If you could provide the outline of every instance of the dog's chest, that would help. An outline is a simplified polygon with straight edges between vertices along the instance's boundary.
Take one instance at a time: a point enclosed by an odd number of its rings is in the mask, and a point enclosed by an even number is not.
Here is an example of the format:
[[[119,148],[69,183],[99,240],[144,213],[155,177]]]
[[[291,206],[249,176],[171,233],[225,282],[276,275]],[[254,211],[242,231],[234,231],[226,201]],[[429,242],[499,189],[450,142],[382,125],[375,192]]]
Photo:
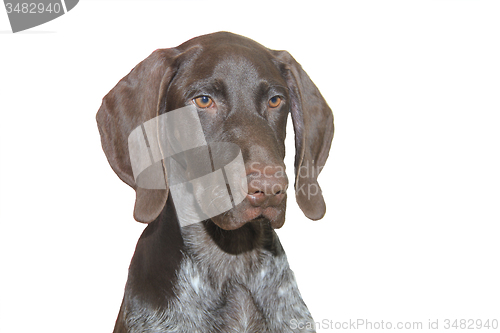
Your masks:
[[[189,332],[253,332],[314,332],[313,330],[295,329],[292,324],[296,322],[311,323],[312,319],[300,295],[292,272],[289,268],[285,255],[278,257],[263,257],[259,264],[249,270],[248,266],[238,265],[237,261],[233,262],[231,269],[221,270],[220,275],[212,271],[196,259],[187,256],[183,262],[178,272],[178,282],[176,288],[177,299],[171,303],[165,314],[170,319],[165,322],[175,323],[174,327],[168,328],[175,332],[183,332],[189,326]],[[312,325],[299,325],[304,328]]]
[[[313,321],[297,287],[293,273],[290,269],[285,255],[276,236],[272,247],[276,250],[266,250],[262,247],[235,255],[221,250],[201,236],[200,226],[193,225],[183,230],[186,247],[183,253],[183,257],[177,270],[173,291],[174,296],[161,309],[150,309],[140,306],[130,310],[126,320],[129,332],[136,333],[189,333],[240,333],[251,332],[282,333],[315,332]]]

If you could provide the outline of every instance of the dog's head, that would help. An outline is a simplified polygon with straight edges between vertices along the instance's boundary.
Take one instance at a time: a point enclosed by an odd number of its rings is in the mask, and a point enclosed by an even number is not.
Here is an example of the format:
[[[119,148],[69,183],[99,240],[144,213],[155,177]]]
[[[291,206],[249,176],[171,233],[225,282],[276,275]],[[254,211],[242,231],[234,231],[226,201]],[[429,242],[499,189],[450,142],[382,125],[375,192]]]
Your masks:
[[[326,209],[317,178],[327,159],[334,131],[332,112],[317,88],[300,66],[288,52],[270,50],[247,38],[229,33],[221,32],[194,38],[175,48],[157,50],[139,64],[106,95],[97,115],[97,120],[103,148],[111,166],[121,179],[136,190],[135,220],[148,223],[157,217],[165,206],[169,191],[167,178],[161,178],[166,183],[156,189],[140,187],[134,174],[128,144],[129,134],[144,123],[154,118],[189,105],[196,109],[207,143],[232,143],[239,147],[244,163],[244,186],[240,189],[244,195],[231,210],[212,217],[212,221],[222,228],[228,230],[236,229],[248,222],[260,218],[268,219],[275,229],[283,225],[285,212],[287,181],[284,164],[286,120],[290,111],[295,132],[295,193],[298,204],[307,217],[314,220],[322,218]]]

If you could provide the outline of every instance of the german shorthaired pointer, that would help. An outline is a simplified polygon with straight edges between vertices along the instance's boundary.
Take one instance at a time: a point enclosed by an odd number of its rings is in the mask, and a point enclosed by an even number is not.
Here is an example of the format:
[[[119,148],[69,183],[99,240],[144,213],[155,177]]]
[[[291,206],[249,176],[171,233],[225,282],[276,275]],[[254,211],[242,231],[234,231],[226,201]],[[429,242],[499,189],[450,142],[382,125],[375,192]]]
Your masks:
[[[332,112],[317,88],[301,67],[288,52],[270,50],[250,39],[226,32],[220,32],[194,38],[175,48],[157,50],[139,64],[106,95],[97,114],[97,119],[103,149],[112,168],[122,180],[136,190],[134,219],[148,224],[139,240],[131,263],[123,301],[114,329],[114,333],[179,332],[199,333],[216,332],[315,332],[313,319],[301,297],[281,244],[274,230],[284,224],[287,180],[284,171],[286,117],[291,113],[295,134],[295,193],[298,204],[308,219],[321,219],[327,210],[316,178],[327,159],[334,131]],[[157,189],[141,188],[134,177],[127,142],[131,132],[146,121],[188,105],[196,107],[207,142],[227,142],[236,144],[241,150],[248,184],[243,201],[224,213],[203,221],[185,226],[180,226],[175,201],[168,186]]]

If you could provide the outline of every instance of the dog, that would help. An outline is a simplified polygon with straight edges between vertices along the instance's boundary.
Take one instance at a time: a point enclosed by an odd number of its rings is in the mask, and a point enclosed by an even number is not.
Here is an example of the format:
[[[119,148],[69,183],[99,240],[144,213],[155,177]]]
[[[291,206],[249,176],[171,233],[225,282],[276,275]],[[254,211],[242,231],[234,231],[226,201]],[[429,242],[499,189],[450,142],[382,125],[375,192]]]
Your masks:
[[[298,289],[284,251],[274,230],[284,225],[288,180],[284,171],[286,121],[290,112],[295,134],[295,176],[294,181],[296,201],[307,218],[317,220],[324,216],[326,207],[317,178],[327,159],[334,133],[333,114],[322,95],[306,73],[288,52],[271,50],[248,38],[227,32],[219,32],[193,38],[175,48],[157,50],[140,63],[105,96],[96,117],[103,149],[112,168],[120,179],[136,190],[134,219],[148,224],[138,242],[130,267],[123,300],[113,333],[180,332],[274,332],[315,332],[315,325]],[[231,199],[232,208],[195,223],[180,224],[180,212],[198,203],[176,199],[165,158],[160,164],[165,178],[158,177],[154,186],[141,186],[135,173],[130,141],[134,130],[147,127],[146,122],[176,113],[182,116],[184,108],[190,108],[199,119],[207,147],[213,143],[234,144],[242,159],[243,174],[239,173],[244,192],[239,200]],[[180,130],[176,124],[172,131],[181,132],[180,144],[190,138],[189,126]],[[243,192],[228,185],[222,191]],[[219,190],[211,200],[220,200]],[[149,141],[144,149],[151,149]],[[157,124],[155,129],[163,136]]]

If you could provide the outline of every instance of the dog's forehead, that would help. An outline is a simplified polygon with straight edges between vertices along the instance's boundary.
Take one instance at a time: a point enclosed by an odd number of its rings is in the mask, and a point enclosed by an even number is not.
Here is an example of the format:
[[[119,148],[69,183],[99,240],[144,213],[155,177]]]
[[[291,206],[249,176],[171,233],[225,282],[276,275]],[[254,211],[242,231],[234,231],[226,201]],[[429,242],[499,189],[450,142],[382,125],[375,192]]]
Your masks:
[[[282,81],[282,76],[272,54],[265,48],[257,43],[240,43],[239,40],[218,40],[201,46],[195,57],[190,63],[188,67],[193,76],[200,80],[210,78],[242,78],[246,81],[257,81],[261,80],[276,81]]]

